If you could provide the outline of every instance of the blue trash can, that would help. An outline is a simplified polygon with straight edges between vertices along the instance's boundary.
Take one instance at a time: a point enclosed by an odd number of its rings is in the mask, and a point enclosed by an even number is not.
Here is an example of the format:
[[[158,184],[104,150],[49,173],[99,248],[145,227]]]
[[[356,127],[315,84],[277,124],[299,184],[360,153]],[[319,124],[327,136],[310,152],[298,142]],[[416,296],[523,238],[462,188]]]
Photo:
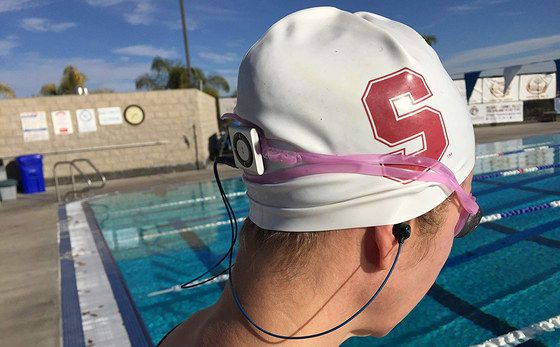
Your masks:
[[[29,194],[39,193],[45,191],[45,182],[43,170],[43,156],[39,154],[35,154],[31,155],[26,155],[17,157],[17,161],[20,173],[20,185],[22,193]]]

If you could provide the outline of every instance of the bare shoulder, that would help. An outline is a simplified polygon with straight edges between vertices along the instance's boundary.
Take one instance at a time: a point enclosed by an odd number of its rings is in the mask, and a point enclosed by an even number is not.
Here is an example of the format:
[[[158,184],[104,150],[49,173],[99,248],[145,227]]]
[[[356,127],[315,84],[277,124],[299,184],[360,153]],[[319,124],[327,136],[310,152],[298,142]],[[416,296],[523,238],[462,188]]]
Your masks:
[[[231,346],[233,342],[228,336],[227,332],[229,331],[227,321],[220,318],[213,317],[213,307],[211,306],[194,314],[171,331],[160,343],[158,347],[210,346],[214,347],[227,346]]]
[[[206,318],[205,310],[201,310],[193,315],[174,328],[160,343],[157,347],[167,347],[200,346],[203,333],[203,328]]]

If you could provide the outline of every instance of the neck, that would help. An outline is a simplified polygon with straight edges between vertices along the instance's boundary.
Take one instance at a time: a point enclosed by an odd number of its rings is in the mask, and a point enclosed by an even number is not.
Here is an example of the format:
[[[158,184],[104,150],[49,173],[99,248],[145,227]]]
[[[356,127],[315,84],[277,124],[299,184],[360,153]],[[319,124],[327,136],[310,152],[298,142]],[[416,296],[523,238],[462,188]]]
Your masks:
[[[286,336],[300,336],[313,334],[329,329],[338,324],[344,319],[334,308],[339,303],[320,304],[326,302],[311,294],[307,298],[303,295],[294,295],[289,298],[283,295],[278,296],[278,291],[273,294],[269,287],[259,291],[258,286],[244,284],[238,286],[237,282],[244,282],[240,276],[236,277],[234,272],[235,290],[243,309],[256,324],[273,333]],[[213,308],[204,330],[219,338],[226,345],[248,345],[255,346],[276,345],[289,346],[293,345],[302,346],[338,346],[350,335],[347,329],[343,328],[324,336],[309,339],[297,340],[275,338],[260,331],[252,325],[242,314],[236,304],[230,289],[231,284],[227,283],[220,299]],[[279,297],[285,298],[284,303]],[[219,341],[212,339],[219,345]]]
[[[232,276],[237,296],[244,310],[253,321],[266,330],[276,334],[287,336],[300,336],[320,333],[339,324],[355,312],[368,298],[371,294],[368,289],[363,297],[355,294],[362,291],[360,276],[360,258],[336,260],[337,254],[329,253],[329,262],[320,256],[309,259],[302,271],[288,274],[274,266],[274,262],[259,259],[253,252],[241,250],[238,255]],[[241,313],[234,300],[228,281],[219,301],[208,312],[202,330],[206,341],[210,341],[215,345],[274,345],[278,344],[303,346],[308,345],[337,346],[359,329],[358,322],[362,316],[337,330],[326,335],[309,339],[297,340],[275,338],[260,331],[250,324]],[[343,271],[340,270],[340,264],[346,264]]]

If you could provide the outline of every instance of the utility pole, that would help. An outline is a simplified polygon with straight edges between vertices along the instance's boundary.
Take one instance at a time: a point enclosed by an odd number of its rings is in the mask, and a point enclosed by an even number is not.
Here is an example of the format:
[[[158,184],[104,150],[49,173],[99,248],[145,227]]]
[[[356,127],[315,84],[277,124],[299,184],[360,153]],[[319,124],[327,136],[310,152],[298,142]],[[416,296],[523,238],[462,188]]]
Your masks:
[[[187,31],[185,15],[184,6],[184,0],[179,0],[180,6],[182,25],[182,31],[184,44],[186,63],[187,71],[187,75],[189,87],[190,87],[191,81],[191,68],[189,52],[188,48],[188,44]]]

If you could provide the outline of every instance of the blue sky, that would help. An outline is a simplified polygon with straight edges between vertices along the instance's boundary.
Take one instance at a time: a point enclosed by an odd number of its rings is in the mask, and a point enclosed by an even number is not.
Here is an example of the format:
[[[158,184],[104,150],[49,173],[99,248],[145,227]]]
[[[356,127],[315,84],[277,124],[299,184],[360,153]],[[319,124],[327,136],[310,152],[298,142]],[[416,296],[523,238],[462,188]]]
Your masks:
[[[451,74],[482,68],[510,65],[515,63],[560,58],[560,5],[557,0],[529,1],[521,0],[427,1],[304,1],[240,0],[236,1],[216,0],[185,0],[192,64],[208,72],[221,74],[227,78],[235,89],[237,69],[245,52],[275,21],[296,10],[317,6],[333,6],[349,11],[369,11],[403,22],[423,34],[433,34],[439,38],[435,48],[444,64]],[[152,58],[156,55],[184,60],[178,0],[0,0],[0,81],[12,86],[18,96],[23,97],[37,94],[42,84],[50,82],[59,82],[63,68],[69,64],[75,65],[89,77],[88,88],[93,89],[103,87],[121,91],[133,91],[135,77],[149,70]],[[544,69],[554,70],[553,63],[544,64]]]

